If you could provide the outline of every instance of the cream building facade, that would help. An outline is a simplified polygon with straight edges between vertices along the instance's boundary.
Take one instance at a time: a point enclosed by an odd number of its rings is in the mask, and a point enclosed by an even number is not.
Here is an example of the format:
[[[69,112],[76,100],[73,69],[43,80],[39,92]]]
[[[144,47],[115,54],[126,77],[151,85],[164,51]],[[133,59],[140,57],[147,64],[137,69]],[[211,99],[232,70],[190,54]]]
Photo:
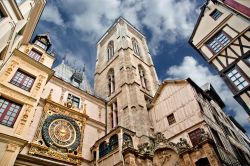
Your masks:
[[[34,31],[46,3],[46,0],[0,0],[0,33],[1,31],[0,38],[0,69],[2,66],[7,60],[11,55],[15,48],[19,48],[23,44],[28,44]]]
[[[97,49],[96,71],[93,91],[86,78],[84,69],[77,69],[71,66],[64,61],[52,69],[52,65],[55,59],[55,55],[49,51],[52,44],[49,34],[41,34],[36,36],[31,44],[23,44],[19,49],[15,49],[4,65],[0,73],[0,123],[0,165],[82,165],[98,165],[102,166],[113,165],[166,165],[193,166],[250,165],[250,141],[238,124],[227,116],[223,111],[224,104],[218,95],[209,83],[200,89],[191,79],[181,80],[167,80],[160,84],[148,49],[145,37],[136,28],[123,18],[119,17],[98,42]]]
[[[250,25],[250,4],[248,0],[209,0],[202,7],[201,12],[189,41],[189,42],[201,55],[204,59],[216,69],[234,95],[234,97],[242,106],[249,115],[250,113],[250,70],[249,66],[250,56],[250,31],[249,33]]]

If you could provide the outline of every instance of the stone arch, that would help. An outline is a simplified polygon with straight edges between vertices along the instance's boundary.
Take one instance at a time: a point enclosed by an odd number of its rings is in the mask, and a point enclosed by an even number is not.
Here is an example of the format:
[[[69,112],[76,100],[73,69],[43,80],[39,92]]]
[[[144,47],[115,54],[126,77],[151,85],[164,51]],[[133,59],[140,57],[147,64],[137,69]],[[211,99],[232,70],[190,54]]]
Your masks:
[[[195,162],[195,165],[198,166],[211,166],[207,157],[203,158],[201,158]]]
[[[118,135],[116,134],[112,136],[111,136],[109,140],[109,144],[110,150],[111,152],[112,150],[117,148],[118,146]]]

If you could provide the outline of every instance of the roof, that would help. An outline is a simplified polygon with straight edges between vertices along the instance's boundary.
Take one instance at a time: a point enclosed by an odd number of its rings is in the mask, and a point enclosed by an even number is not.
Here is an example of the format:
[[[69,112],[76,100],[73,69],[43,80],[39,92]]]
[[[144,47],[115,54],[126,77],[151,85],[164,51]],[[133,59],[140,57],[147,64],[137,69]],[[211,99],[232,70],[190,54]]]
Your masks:
[[[164,80],[160,86],[159,87],[153,98],[151,103],[155,103],[155,102],[159,96],[160,96],[161,92],[166,85],[170,83],[187,83],[187,82],[191,84],[197,91],[201,93],[209,99],[211,100],[215,100],[222,109],[225,106],[223,102],[215,90],[212,86],[211,84],[205,84],[203,88],[199,87],[196,83],[191,80],[193,79],[188,78],[187,79],[175,80]]]
[[[204,84],[202,87],[201,85],[201,89],[207,93],[210,97],[216,101],[221,108],[224,108],[225,106],[224,102],[222,100],[218,94],[213,87],[211,83],[208,83]]]
[[[201,11],[197,20],[195,26],[191,35],[189,39],[189,43],[192,45],[193,45],[192,40],[195,34],[201,20],[204,15],[205,10],[208,4],[209,0],[208,0],[201,6],[200,10],[201,8]]]
[[[57,66],[53,69],[55,72],[54,76],[55,75],[58,78],[62,79],[63,81],[67,82],[76,87],[91,94],[94,94],[92,89],[88,81],[84,71],[80,71],[75,69],[67,64],[63,63],[65,62],[63,60],[62,63]]]
[[[47,38],[48,42],[51,44],[52,44],[51,39],[49,33],[44,33],[46,34],[39,34],[35,36],[38,37],[43,37]]]
[[[118,24],[120,20],[122,20],[133,29],[143,37],[145,38],[145,35],[144,35],[134,26],[127,20],[121,16],[119,16],[114,22],[107,30],[101,37],[97,42],[97,44],[101,42],[102,40],[103,39],[104,39],[107,34]]]

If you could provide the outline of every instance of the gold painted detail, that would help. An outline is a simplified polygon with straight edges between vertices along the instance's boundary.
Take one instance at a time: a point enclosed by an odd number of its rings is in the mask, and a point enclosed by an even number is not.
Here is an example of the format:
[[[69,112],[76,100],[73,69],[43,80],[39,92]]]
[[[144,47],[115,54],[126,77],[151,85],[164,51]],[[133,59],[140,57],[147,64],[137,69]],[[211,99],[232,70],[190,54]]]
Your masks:
[[[80,153],[77,155],[65,153],[61,153],[49,148],[44,148],[43,146],[32,143],[31,142],[31,147],[29,151],[29,154],[36,155],[40,155],[46,157],[52,158],[54,159],[63,161],[79,165],[81,165],[81,161],[84,159],[81,156],[83,155]]]
[[[8,144],[7,145],[6,151],[14,152],[20,147],[18,145],[14,144],[10,144],[12,143]]]
[[[16,65],[20,64],[19,63],[13,60],[12,59],[11,63],[7,69],[6,68],[5,75],[8,76],[9,76],[16,66]]]
[[[45,76],[39,75],[38,77],[38,81],[36,85],[37,90],[39,90],[41,87],[42,83],[45,78]]]
[[[26,123],[30,112],[31,112],[31,108],[29,105],[28,107],[25,111],[22,117],[22,119],[21,119],[16,131],[16,134],[21,135],[22,131],[24,130],[25,126]]]

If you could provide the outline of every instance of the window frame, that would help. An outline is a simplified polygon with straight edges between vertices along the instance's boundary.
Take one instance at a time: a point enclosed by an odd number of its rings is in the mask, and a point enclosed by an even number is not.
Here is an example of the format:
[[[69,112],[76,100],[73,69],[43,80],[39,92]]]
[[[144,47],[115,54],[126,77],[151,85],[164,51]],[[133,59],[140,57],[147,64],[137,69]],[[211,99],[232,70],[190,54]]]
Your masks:
[[[81,100],[80,97],[78,97],[70,93],[68,93],[67,101],[68,100],[70,99],[69,96],[73,97],[72,98],[72,106],[75,106],[73,107],[79,108],[80,108],[80,104]],[[78,99],[78,102],[77,107],[75,107],[77,106],[73,104],[76,103],[77,103],[75,99]]]
[[[241,91],[245,89],[245,88],[249,86],[250,82],[246,76],[245,75],[243,71],[242,73],[242,70],[237,66],[235,66],[231,68],[226,72],[225,71],[225,76],[229,81],[232,86],[233,86],[236,91]],[[236,81],[240,79],[241,77],[249,84],[245,86],[241,89],[237,88],[239,87],[234,83],[235,82],[230,79],[232,78],[228,76],[229,73],[233,71],[234,70],[238,71],[236,72],[238,73],[231,75],[234,76],[238,74],[240,74],[240,77],[235,80]],[[240,84],[237,85],[242,85],[242,82],[244,82],[243,80],[241,83],[240,81]]]
[[[132,40],[132,45],[134,53],[140,57],[141,57],[141,55],[140,50],[141,52],[138,41],[133,37],[131,40]]]
[[[214,9],[210,14],[209,16],[214,20],[215,20],[215,21],[219,19],[223,13],[219,10],[218,9]],[[219,12],[219,16],[215,17],[215,13],[218,12]]]
[[[225,31],[221,30],[219,31],[208,40],[205,45],[206,45],[209,50],[214,54],[212,55],[215,55],[221,52],[221,50],[222,50],[232,41],[232,37],[229,36]],[[223,45],[220,41],[219,43],[217,37],[221,35],[222,34],[228,38],[229,40],[229,42],[225,45]],[[221,49],[217,52],[209,45],[213,42],[216,41],[221,47]]]
[[[198,128],[188,133],[189,137],[189,138],[191,142],[194,147],[198,145],[202,140],[201,134],[202,132],[201,133],[201,128]]]
[[[0,17],[0,22],[3,20],[8,16],[6,12],[0,3],[0,13],[2,13],[2,17]]]
[[[0,106],[0,110],[2,110],[2,108],[5,102],[8,102],[7,106],[4,109],[3,107],[3,111],[0,116],[0,124],[5,126],[10,127],[12,128],[15,124],[16,120],[18,117],[21,111],[22,107],[23,106],[15,102],[2,97],[0,97],[0,101],[1,101],[2,99],[3,101],[2,103],[0,102]],[[7,116],[9,116],[9,117],[6,123],[4,125],[3,120],[5,120],[6,115]],[[11,117],[13,117],[13,119],[10,125],[8,125],[8,123]],[[20,107],[17,109],[13,108],[13,105],[16,107],[16,106]],[[15,113],[15,116],[14,117],[10,115],[14,115],[12,114]],[[10,110],[12,107],[13,109],[14,110]],[[9,111],[11,113],[8,115]],[[13,111],[16,110],[16,112]]]
[[[37,46],[38,46],[44,50],[47,50],[48,46],[46,44],[39,40],[35,40],[34,44]],[[41,44],[42,45],[39,44],[40,42]],[[44,47],[43,48],[43,46],[44,46]]]
[[[24,71],[19,68],[15,73],[11,79],[9,83],[22,89],[26,91],[30,92],[33,86],[36,79],[36,77]],[[32,84],[31,82],[30,86],[25,85],[24,87],[24,82],[26,81],[26,77],[27,78],[33,79]],[[16,79],[18,72],[24,75],[24,76],[21,81],[20,84],[18,81],[20,77],[19,77]],[[24,88],[26,87],[29,89]]]
[[[174,113],[172,113],[168,115],[167,118],[169,126],[175,124],[176,123],[176,119],[175,118]]]
[[[29,51],[28,55],[29,57],[39,62],[42,56],[42,53],[33,48]],[[38,55],[39,55],[39,59],[36,59],[34,55]],[[33,52],[35,54],[31,55],[29,55]],[[38,56],[36,56],[36,57],[37,57]]]
[[[107,51],[107,55],[108,61],[113,58],[111,57],[114,57],[114,43],[112,39],[108,44],[107,46],[107,50],[105,51]]]

